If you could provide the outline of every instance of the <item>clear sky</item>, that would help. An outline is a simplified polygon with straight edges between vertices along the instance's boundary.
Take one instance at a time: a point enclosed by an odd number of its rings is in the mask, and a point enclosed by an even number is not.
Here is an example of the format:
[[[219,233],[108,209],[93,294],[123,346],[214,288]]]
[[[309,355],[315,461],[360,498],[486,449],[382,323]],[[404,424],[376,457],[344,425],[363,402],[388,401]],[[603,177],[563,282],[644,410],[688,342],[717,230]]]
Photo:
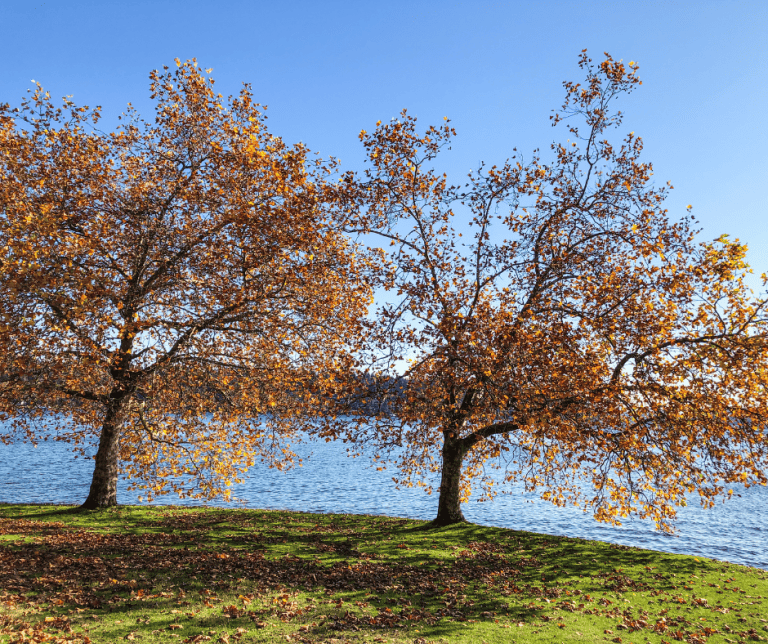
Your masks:
[[[563,100],[562,80],[583,80],[576,58],[583,47],[599,62],[605,50],[615,58],[638,61],[643,85],[620,104],[626,119],[617,137],[633,130],[645,140],[644,160],[653,162],[657,185],[669,180],[676,187],[666,204],[673,216],[681,216],[690,202],[703,230],[702,239],[712,239],[725,232],[750,244],[749,258],[757,274],[768,271],[768,129],[765,121],[768,102],[768,1],[624,1],[574,0],[521,2],[428,0],[373,2],[365,0],[258,1],[82,0],[0,0],[0,51],[4,67],[0,80],[0,101],[17,104],[35,78],[56,98],[71,93],[78,104],[103,105],[105,127],[109,127],[130,100],[146,118],[153,118],[148,88],[148,72],[178,58],[197,58],[203,68],[212,67],[221,93],[236,93],[243,81],[252,83],[256,100],[269,106],[270,130],[290,143],[300,140],[321,154],[340,157],[346,169],[361,169],[364,153],[356,135],[406,108],[425,125],[449,117],[459,134],[445,163],[454,184],[481,160],[496,164],[509,157],[514,146],[527,155],[538,146],[546,153],[551,140],[565,138],[565,128],[551,129],[548,116]]]

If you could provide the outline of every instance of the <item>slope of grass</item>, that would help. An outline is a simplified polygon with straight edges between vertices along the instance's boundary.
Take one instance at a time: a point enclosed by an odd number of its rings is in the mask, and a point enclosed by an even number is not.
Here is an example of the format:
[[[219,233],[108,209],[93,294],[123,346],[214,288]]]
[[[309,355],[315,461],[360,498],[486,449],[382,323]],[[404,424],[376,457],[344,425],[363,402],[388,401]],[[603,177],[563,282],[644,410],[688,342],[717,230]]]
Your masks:
[[[142,643],[191,642],[411,643],[578,642],[739,642],[768,640],[768,572],[696,557],[666,554],[604,543],[465,524],[436,530],[423,522],[384,517],[177,507],[122,507],[100,512],[80,512],[68,507],[0,505],[0,642]]]

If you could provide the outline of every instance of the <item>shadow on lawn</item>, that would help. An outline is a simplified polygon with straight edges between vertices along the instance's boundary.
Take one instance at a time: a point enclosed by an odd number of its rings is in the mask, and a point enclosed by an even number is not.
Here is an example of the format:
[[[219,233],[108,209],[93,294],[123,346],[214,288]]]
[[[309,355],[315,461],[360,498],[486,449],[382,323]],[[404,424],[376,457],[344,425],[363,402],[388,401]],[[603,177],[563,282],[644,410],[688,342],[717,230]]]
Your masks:
[[[323,628],[338,631],[403,628],[423,622],[447,633],[468,620],[490,620],[495,613],[509,610],[506,602],[490,592],[477,597],[477,587],[495,587],[504,595],[519,571],[507,560],[504,547],[491,548],[471,543],[456,560],[434,559],[404,544],[415,534],[444,539],[450,531],[415,529],[387,522],[358,536],[353,533],[361,524],[318,523],[304,534],[287,531],[285,525],[264,526],[256,535],[253,526],[233,525],[214,513],[184,516],[162,515],[144,523],[150,530],[135,534],[140,527],[133,524],[133,531],[105,532],[86,530],[60,522],[36,522],[28,519],[76,518],[78,513],[68,509],[22,512],[2,522],[5,533],[29,536],[33,539],[0,546],[0,587],[22,604],[54,606],[63,614],[71,611],[118,615],[128,620],[151,609],[166,610],[181,606],[180,612],[214,606],[218,593],[251,592],[252,601],[218,608],[221,612],[192,618],[196,628],[220,626],[223,619],[234,628],[268,620],[284,622],[317,620],[319,612],[326,615]],[[277,601],[273,596],[294,597],[301,591],[332,599],[308,616],[293,600]],[[278,545],[290,550],[299,544],[310,550],[308,558],[286,552],[267,557],[264,551],[268,545]],[[448,538],[459,541],[483,536],[483,528],[465,527]],[[119,523],[129,518],[115,510],[96,523]],[[515,610],[515,619],[534,619],[536,609]],[[373,554],[362,549],[362,539],[380,543]],[[366,615],[354,607],[364,603],[372,608]],[[250,542],[245,548],[237,546],[244,535]],[[382,555],[390,554],[397,559],[382,561]]]
[[[546,602],[564,605],[578,598],[569,588],[568,579],[579,578],[580,593],[611,591],[621,593],[672,587],[666,577],[654,573],[660,554],[568,538],[486,528],[468,523],[442,528],[400,519],[346,515],[321,515],[164,508],[117,508],[99,512],[82,512],[78,508],[18,509],[0,523],[5,534],[25,535],[33,539],[0,546],[0,589],[23,603],[58,607],[59,612],[87,612],[128,621],[154,610],[151,624],[138,623],[133,628],[169,629],[176,620],[185,623],[185,636],[211,628],[251,628],[266,624],[314,624],[306,634],[401,628],[422,624],[430,627],[430,637],[451,636],[475,622],[493,622],[499,617],[529,624],[540,619]],[[697,570],[689,557],[665,562],[665,571],[686,574]],[[299,605],[302,591],[320,599],[310,607]],[[230,599],[219,605],[218,594],[241,593],[241,601]],[[158,614],[173,609],[179,617]]]

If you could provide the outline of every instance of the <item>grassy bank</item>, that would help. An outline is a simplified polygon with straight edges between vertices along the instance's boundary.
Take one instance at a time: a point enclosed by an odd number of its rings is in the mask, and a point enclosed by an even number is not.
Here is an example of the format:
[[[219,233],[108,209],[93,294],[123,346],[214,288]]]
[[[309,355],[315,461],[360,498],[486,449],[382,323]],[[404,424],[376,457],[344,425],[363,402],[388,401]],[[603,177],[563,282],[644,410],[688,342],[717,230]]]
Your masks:
[[[691,556],[671,555],[603,543],[470,525],[431,530],[422,522],[383,517],[170,507],[121,507],[107,511],[80,513],[64,507],[0,505],[0,642],[121,642],[319,642],[434,643],[553,642],[740,642],[768,640],[768,572]]]

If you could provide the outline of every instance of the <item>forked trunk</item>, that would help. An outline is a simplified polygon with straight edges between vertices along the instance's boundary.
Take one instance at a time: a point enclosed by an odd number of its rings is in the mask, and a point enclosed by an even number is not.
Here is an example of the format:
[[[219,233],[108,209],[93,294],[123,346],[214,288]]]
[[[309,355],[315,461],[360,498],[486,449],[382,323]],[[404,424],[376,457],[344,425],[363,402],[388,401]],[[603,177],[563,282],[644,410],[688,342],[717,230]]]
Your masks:
[[[110,406],[104,421],[101,433],[99,446],[95,460],[95,467],[89,494],[86,500],[82,505],[81,509],[98,509],[117,505],[116,491],[119,470],[118,465],[119,427],[117,419],[117,404]]]
[[[461,510],[460,490],[461,468],[465,450],[459,440],[445,433],[442,454],[442,473],[437,516],[431,523],[435,526],[445,526],[466,521]]]

